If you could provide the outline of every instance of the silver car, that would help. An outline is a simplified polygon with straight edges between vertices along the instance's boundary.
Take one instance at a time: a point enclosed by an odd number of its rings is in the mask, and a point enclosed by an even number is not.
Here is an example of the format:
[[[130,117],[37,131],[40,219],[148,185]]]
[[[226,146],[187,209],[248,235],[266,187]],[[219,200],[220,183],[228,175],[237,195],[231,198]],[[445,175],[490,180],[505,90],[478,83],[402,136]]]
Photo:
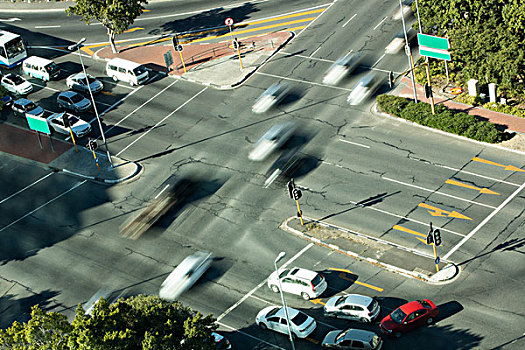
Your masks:
[[[267,111],[272,107],[276,105],[282,101],[286,96],[290,90],[290,86],[283,84],[277,83],[272,85],[259,96],[252,108],[253,113],[263,113]]]
[[[294,122],[281,122],[271,127],[255,144],[252,150],[249,155],[249,159],[255,161],[262,161],[268,157],[272,152],[280,147],[292,136],[294,131],[295,131],[296,125]]]
[[[207,251],[198,251],[193,254],[185,258],[170,274],[162,284],[159,292],[159,296],[164,299],[173,301],[186,291],[205,273],[210,266],[213,258],[212,253]]]
[[[343,57],[339,58],[329,69],[326,73],[323,79],[324,84],[332,85],[336,85],[347,75],[354,71],[361,61],[363,57],[361,52],[355,52]]]
[[[69,76],[66,80],[66,85],[71,89],[84,93],[89,93],[90,88],[92,93],[97,93],[103,90],[103,83],[87,73],[87,78],[89,82],[89,89],[86,80],[86,74],[79,72],[81,73],[76,73]]]
[[[381,76],[378,72],[370,72],[357,83],[352,90],[347,99],[347,102],[351,105],[358,105],[364,101],[370,96],[378,89],[385,78]]]
[[[383,342],[381,338],[373,332],[359,329],[350,329],[346,330],[338,330],[330,331],[325,337],[321,345],[326,348],[361,350],[377,350],[381,349]]]
[[[363,322],[371,322],[376,319],[380,312],[380,307],[378,302],[373,298],[367,296],[356,294],[347,294],[349,295],[335,296],[329,299],[324,306],[324,315],[339,318],[343,318]]]
[[[70,91],[60,92],[57,97],[57,101],[60,107],[69,110],[76,112],[84,112],[88,110],[92,107],[91,101],[76,92]]]

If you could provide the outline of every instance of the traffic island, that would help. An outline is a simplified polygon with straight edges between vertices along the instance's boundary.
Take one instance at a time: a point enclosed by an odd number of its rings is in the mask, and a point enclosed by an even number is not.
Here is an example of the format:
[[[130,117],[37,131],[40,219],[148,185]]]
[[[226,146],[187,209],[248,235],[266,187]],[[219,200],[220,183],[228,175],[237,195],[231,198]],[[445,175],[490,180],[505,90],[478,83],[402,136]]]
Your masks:
[[[302,226],[299,217],[292,217],[287,219],[281,224],[281,228],[318,244],[334,250],[358,260],[367,262],[383,268],[389,271],[409,277],[436,284],[449,283],[459,276],[460,269],[451,261],[439,261],[439,267],[440,271],[436,273],[436,268],[434,256],[421,252],[341,227],[303,216],[304,224]]]

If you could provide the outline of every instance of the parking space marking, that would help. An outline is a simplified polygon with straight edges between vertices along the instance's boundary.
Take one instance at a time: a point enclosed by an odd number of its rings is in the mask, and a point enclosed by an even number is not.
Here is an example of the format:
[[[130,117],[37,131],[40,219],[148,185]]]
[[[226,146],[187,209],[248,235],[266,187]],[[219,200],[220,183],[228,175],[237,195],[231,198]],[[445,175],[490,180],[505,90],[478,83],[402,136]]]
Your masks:
[[[386,16],[372,29],[375,30],[389,17]]]
[[[353,16],[342,25],[342,29],[343,28],[353,19],[358,15],[356,14],[353,15]]]
[[[525,188],[525,182],[514,192],[490,214],[475,228],[455,246],[443,257],[443,260],[447,260],[450,256],[466,242],[478,231],[494,216],[514,198],[518,194]]]
[[[49,173],[43,177],[39,179],[28,185],[27,186],[11,195],[0,201],[0,205],[1,204],[5,202],[15,196],[21,193],[26,190],[35,185],[41,181],[52,175],[55,172],[50,172],[52,173]]]
[[[329,268],[330,270],[339,271],[340,271],[339,277],[345,280],[351,281],[355,284],[368,288],[381,292],[383,292],[384,289],[367,283],[361,282],[357,280],[358,276],[353,273],[349,270],[348,269],[334,268]],[[353,278],[349,278],[344,274],[350,274],[357,277],[355,279]]]
[[[235,332],[237,332],[243,335],[263,343],[274,348],[285,350],[288,350],[274,344],[268,342],[262,339],[251,335],[245,332],[233,327],[227,325],[221,322],[218,321],[214,322],[225,328],[227,328]]]
[[[358,146],[365,148],[370,148],[370,146],[357,143],[349,141],[343,139],[339,139],[339,141],[346,143],[352,144]]]

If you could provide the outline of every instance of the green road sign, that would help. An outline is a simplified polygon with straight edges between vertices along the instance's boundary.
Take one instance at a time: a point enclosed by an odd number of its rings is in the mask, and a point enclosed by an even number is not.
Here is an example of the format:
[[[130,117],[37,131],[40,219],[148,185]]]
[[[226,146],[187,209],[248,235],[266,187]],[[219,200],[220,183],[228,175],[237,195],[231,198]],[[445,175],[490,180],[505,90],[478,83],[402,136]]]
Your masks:
[[[26,116],[30,129],[44,133],[49,134],[51,133],[47,120],[41,118],[35,117],[29,116],[31,115],[26,114]]]
[[[447,51],[450,47],[448,40],[449,39],[423,34],[417,34],[418,38],[419,51],[421,56],[425,56],[434,58],[439,59],[447,60],[451,60],[451,54]]]

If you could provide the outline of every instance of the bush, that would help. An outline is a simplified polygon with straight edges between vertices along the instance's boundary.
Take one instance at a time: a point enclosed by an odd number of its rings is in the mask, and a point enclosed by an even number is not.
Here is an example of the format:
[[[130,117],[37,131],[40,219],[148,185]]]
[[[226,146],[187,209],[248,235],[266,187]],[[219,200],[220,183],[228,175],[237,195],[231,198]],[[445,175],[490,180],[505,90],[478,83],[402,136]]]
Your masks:
[[[432,115],[431,108],[429,104],[421,102],[415,103],[405,98],[391,95],[380,95],[377,99],[378,106],[382,111],[404,119],[410,120],[419,124],[484,142],[495,143],[508,139],[508,135],[498,130],[495,125],[489,122],[479,120],[474,116],[461,112],[456,112],[441,105],[435,106],[436,115]]]

